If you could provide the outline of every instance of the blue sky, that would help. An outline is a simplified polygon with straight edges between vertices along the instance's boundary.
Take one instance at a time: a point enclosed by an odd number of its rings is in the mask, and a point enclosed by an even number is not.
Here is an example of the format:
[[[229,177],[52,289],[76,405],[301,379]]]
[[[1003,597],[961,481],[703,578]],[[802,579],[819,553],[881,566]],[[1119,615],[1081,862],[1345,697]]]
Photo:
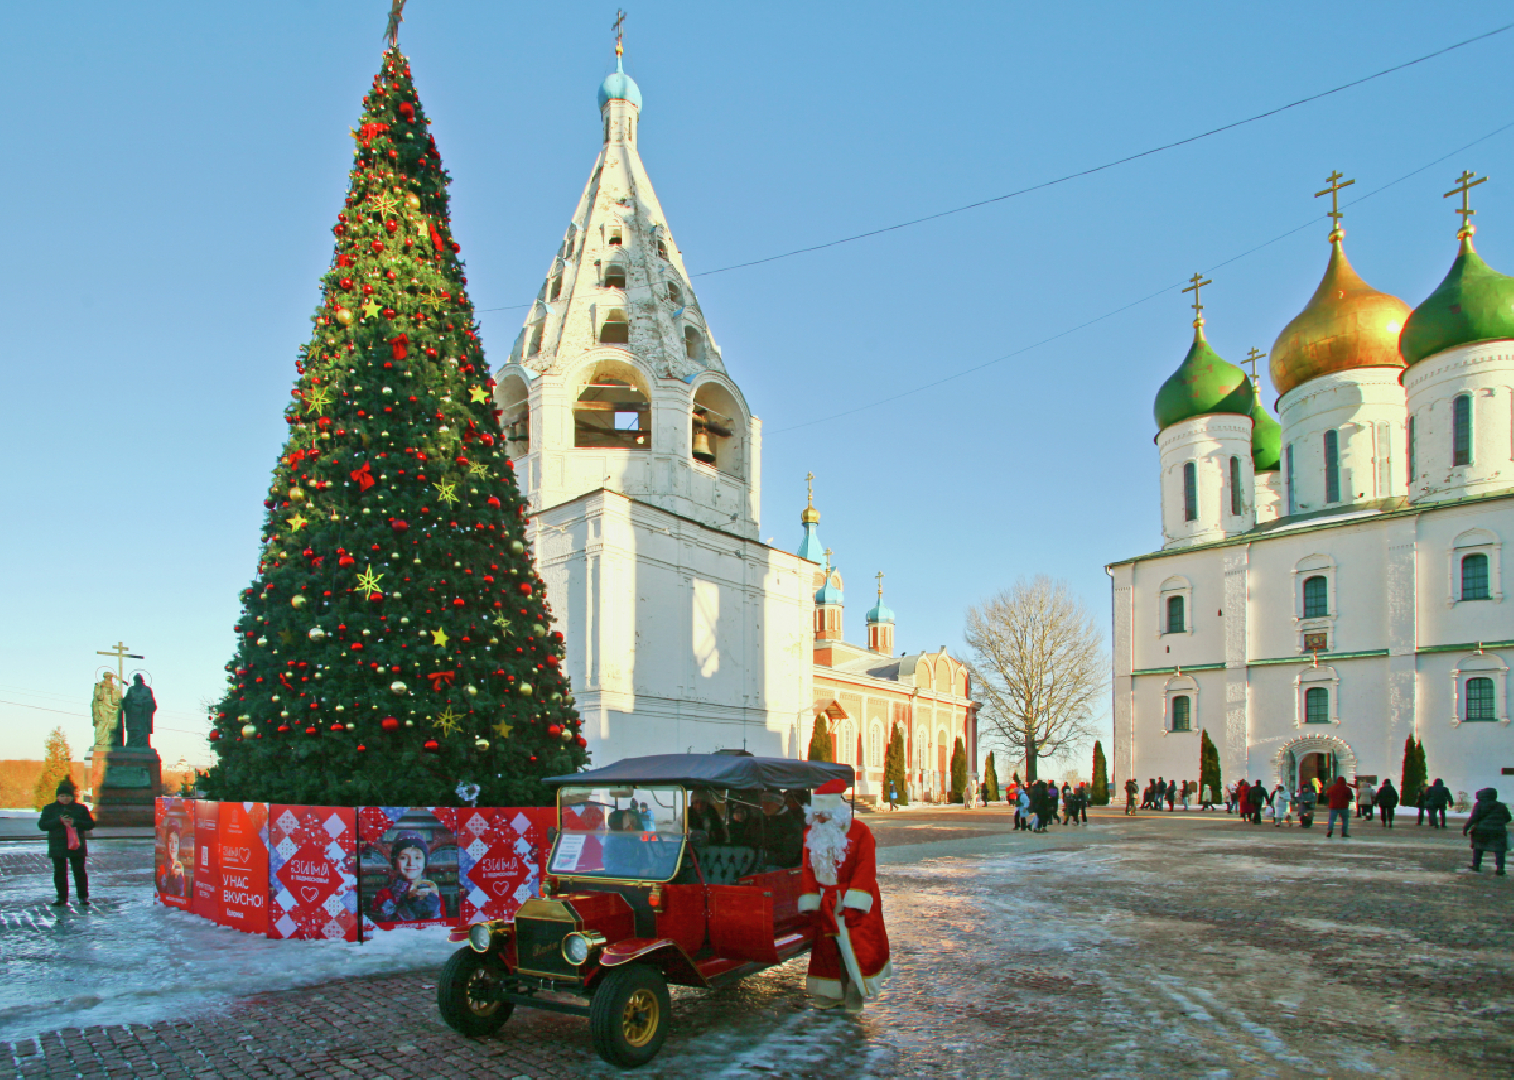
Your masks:
[[[1514,272],[1514,128],[1453,154],[1509,122],[1514,30],[1319,102],[1099,174],[929,224],[694,282],[728,368],[765,424],[763,538],[796,547],[806,471],[814,471],[822,534],[849,582],[849,636],[860,641],[873,572],[885,570],[900,651],[958,646],[964,608],[1027,573],[1067,578],[1107,626],[1106,563],[1159,545],[1152,395],[1187,350],[1191,315],[1179,287],[1197,269],[1215,278],[1205,297],[1210,342],[1230,360],[1270,343],[1314,291],[1327,256],[1320,186],[1335,167],[1358,180],[1348,202],[1449,154],[1446,160],[1347,209],[1347,252],[1369,283],[1418,304],[1454,257],[1456,219],[1442,194],[1463,167],[1494,177],[1477,191],[1479,248],[1495,267]],[[145,655],[158,689],[163,756],[205,761],[203,703],[216,696],[232,646],[237,592],[253,575],[262,495],[285,429],[280,417],[329,253],[362,95],[377,67],[386,2],[345,0],[220,4],[35,4],[7,12],[8,144],[0,184],[8,244],[0,279],[7,406],[0,434],[7,524],[0,543],[0,757],[38,756],[46,729],[61,722],[82,751],[97,651],[121,639]],[[1459,5],[1113,3],[906,5],[647,3],[629,11],[626,63],[646,97],[639,145],[690,270],[696,274],[984,199],[1206,130],[1349,81],[1508,22],[1508,5],[1475,1]],[[599,146],[596,86],[611,64],[611,4],[507,5],[468,0],[413,0],[401,37],[453,184],[454,223],[479,309],[510,308],[534,297]],[[843,413],[1009,354],[1164,289],[1155,299],[949,383],[859,412]],[[482,310],[483,341],[495,365],[507,356],[523,312]],[[1235,261],[1219,265],[1314,220],[1308,227]]]

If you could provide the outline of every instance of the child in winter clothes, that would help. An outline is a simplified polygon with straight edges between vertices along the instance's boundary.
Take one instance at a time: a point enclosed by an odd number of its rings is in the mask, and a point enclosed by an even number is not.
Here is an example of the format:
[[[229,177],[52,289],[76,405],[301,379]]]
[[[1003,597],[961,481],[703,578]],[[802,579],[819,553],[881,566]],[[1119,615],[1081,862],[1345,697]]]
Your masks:
[[[54,802],[43,809],[38,825],[40,830],[48,833],[48,853],[54,864],[54,882],[58,897],[52,906],[65,906],[68,902],[68,872],[71,867],[79,902],[87,904],[89,897],[88,880],[85,864],[87,849],[85,834],[96,826],[87,807],[76,802],[76,789],[71,779],[65,777],[58,783]]]
[[[1476,803],[1463,830],[1464,835],[1471,834],[1472,854],[1471,870],[1479,872],[1484,851],[1493,851],[1497,876],[1505,876],[1505,862],[1507,847],[1507,826],[1511,819],[1510,810],[1502,803],[1497,801],[1497,790],[1491,787],[1479,790],[1476,794]]]

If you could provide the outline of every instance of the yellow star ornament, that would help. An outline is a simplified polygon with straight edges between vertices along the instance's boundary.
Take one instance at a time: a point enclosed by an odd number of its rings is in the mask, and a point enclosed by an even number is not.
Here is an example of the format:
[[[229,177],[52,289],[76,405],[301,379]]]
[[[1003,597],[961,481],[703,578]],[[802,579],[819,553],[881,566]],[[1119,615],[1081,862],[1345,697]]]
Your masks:
[[[438,493],[438,498],[445,503],[449,505],[458,502],[458,497],[456,494],[456,484],[452,481],[443,481],[434,485]]]
[[[287,523],[291,530],[298,531],[309,523],[299,512],[287,519]]]
[[[491,477],[489,466],[481,462],[476,462],[470,465],[469,475],[475,478],[486,479]]]
[[[313,412],[319,415],[324,415],[324,410],[331,402],[330,392],[329,388],[323,386],[312,389],[306,397],[305,401],[306,407],[305,411],[307,415]]]
[[[443,629],[439,629],[431,632],[433,636],[433,644],[439,646],[445,647],[447,643],[448,639]]]
[[[511,626],[510,621],[502,614],[495,617],[494,624],[503,632],[508,632]]]
[[[379,583],[384,575],[372,572],[371,563],[364,572],[358,575],[357,587],[364,592],[381,592]]]
[[[370,318],[378,315],[382,309],[382,306],[371,298],[361,305],[365,316]]]
[[[493,730],[502,738],[508,738],[512,732],[513,725],[503,720],[501,720],[493,726]]]
[[[433,722],[433,726],[439,729],[446,735],[451,735],[459,729],[459,717],[448,704]]]
[[[487,390],[482,387],[475,386],[469,389],[470,398],[471,402],[478,403],[489,401],[489,394]]]

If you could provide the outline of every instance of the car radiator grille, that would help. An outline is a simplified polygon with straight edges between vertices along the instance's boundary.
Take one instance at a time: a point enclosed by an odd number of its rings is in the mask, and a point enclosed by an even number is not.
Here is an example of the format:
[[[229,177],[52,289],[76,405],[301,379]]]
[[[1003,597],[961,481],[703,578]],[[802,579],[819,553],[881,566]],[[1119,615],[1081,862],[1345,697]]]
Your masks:
[[[576,978],[579,970],[564,959],[561,952],[562,941],[573,929],[572,925],[564,922],[527,919],[516,919],[515,926],[518,965],[522,970],[567,978]]]

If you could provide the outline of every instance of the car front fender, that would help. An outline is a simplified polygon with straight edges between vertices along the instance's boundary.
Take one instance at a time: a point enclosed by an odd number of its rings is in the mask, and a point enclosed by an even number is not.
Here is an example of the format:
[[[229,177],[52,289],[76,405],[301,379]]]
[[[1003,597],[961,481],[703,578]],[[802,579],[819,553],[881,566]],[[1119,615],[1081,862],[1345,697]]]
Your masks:
[[[641,938],[623,940],[605,948],[598,957],[599,966],[606,969],[618,967],[636,961],[651,963],[664,971],[669,981],[684,985],[704,985],[704,980],[685,951],[671,938]]]

